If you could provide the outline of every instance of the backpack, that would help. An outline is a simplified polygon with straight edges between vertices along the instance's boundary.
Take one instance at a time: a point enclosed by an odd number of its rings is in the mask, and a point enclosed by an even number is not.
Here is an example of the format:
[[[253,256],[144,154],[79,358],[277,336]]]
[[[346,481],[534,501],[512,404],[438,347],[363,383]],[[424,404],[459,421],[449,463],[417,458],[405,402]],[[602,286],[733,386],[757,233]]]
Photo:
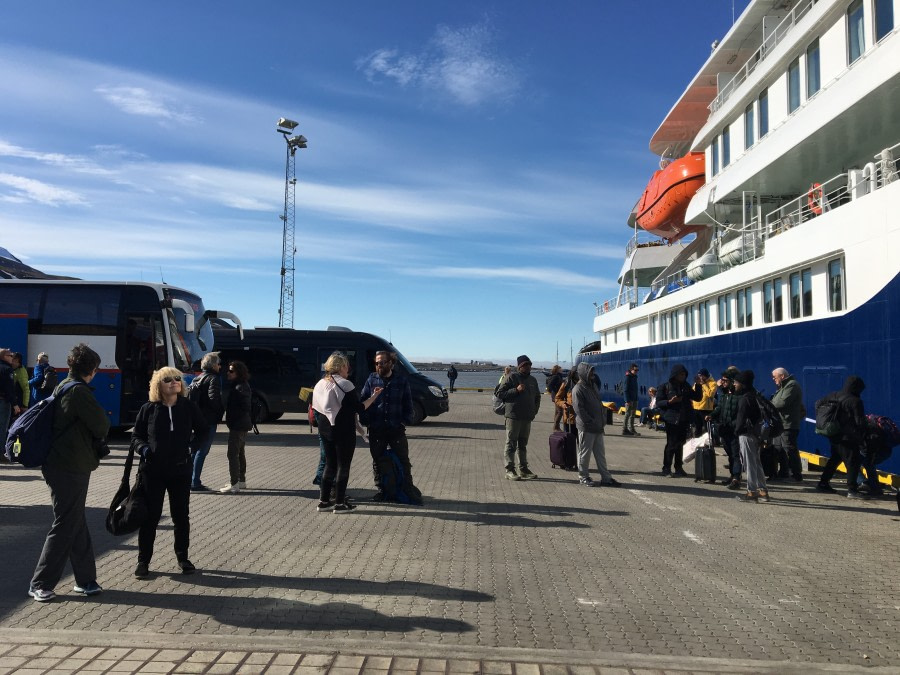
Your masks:
[[[58,377],[55,369],[47,368],[44,372],[43,380],[38,390],[42,396],[50,396],[54,391],[58,382]]]
[[[894,447],[900,444],[900,429],[894,421],[889,417],[870,414],[866,416],[870,424],[876,428],[880,433],[883,440],[888,447]]]
[[[250,415],[252,423],[252,429],[255,434],[260,434],[257,424],[267,421],[263,418],[264,406],[264,402],[257,392],[251,389],[251,396]]]
[[[56,401],[81,382],[73,381],[66,384],[56,396],[51,395],[28,409],[16,419],[10,428],[5,447],[6,458],[11,462],[19,463],[28,468],[34,468],[42,466],[49,454],[52,443],[55,437],[53,430],[55,415],[58,405]],[[73,421],[60,435],[73,425]]]
[[[834,438],[840,436],[841,432],[841,425],[839,420],[841,404],[841,399],[829,393],[829,395],[815,402],[815,433],[830,438]]]
[[[761,416],[759,436],[762,441],[767,442],[782,434],[784,430],[783,424],[780,413],[771,401],[756,391],[755,394]]]
[[[504,416],[506,411],[505,402],[498,395],[501,387],[503,383],[496,385],[493,393],[492,400],[492,409],[494,413],[499,415]]]

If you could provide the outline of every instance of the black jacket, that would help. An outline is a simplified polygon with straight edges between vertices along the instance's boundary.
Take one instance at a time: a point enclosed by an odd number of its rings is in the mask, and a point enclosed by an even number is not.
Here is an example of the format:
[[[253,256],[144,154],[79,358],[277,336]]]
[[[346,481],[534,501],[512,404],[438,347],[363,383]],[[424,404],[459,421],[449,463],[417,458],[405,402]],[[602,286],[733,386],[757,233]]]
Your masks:
[[[226,410],[226,423],[229,430],[238,431],[250,431],[253,427],[253,423],[251,417],[251,405],[252,391],[249,385],[245,382],[239,382],[232,387],[227,397]]]
[[[846,378],[843,388],[839,392],[835,392],[831,395],[837,398],[841,403],[838,418],[841,428],[841,434],[836,440],[843,443],[862,444],[868,430],[868,425],[864,410],[864,406],[860,395],[865,388],[864,380],[855,375],[851,375]]]
[[[755,395],[756,390],[752,387],[743,389],[739,392],[736,391],[733,395],[737,400],[737,410],[734,425],[734,430],[737,435],[756,435],[758,426],[761,419],[761,413]]]
[[[225,409],[222,397],[222,389],[219,375],[213,372],[205,371],[191,383],[191,390],[196,389],[196,396],[190,397],[197,403],[209,426],[217,424],[221,419]]]
[[[657,408],[662,411],[662,417],[666,424],[677,425],[681,424],[685,425],[690,423],[694,418],[693,408],[690,402],[702,400],[702,391],[697,387],[693,388],[685,382],[679,382],[676,378],[679,372],[683,371],[687,375],[687,370],[682,365],[677,365],[672,368],[669,380],[658,387],[657,396]],[[670,404],[669,401],[677,396],[681,398],[678,402]]]
[[[142,467],[154,474],[163,474],[182,467],[190,467],[190,452],[198,447],[207,429],[207,424],[198,406],[186,398],[180,396],[176,401],[175,405],[169,408],[160,402],[148,402],[144,404],[138,414],[132,434],[132,444],[138,452],[143,445],[148,445],[149,449]]]

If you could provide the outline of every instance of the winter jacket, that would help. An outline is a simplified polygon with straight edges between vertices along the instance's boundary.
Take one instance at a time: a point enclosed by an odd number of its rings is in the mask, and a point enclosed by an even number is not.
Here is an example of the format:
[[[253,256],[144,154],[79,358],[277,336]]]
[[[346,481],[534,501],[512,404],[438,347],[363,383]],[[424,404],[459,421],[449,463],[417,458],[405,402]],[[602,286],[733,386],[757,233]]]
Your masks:
[[[13,370],[14,387],[16,398],[16,404],[25,408],[29,407],[30,397],[30,389],[28,385],[28,379],[27,370],[22,366]]]
[[[692,387],[685,382],[680,382],[676,380],[678,373],[683,372],[687,375],[687,369],[682,365],[678,364],[672,368],[669,380],[657,387],[657,407],[661,412],[663,421],[667,424],[677,425],[681,424],[686,425],[694,419],[691,402],[701,400],[702,394],[700,390]],[[670,399],[680,397],[679,402],[669,403]]]
[[[47,397],[47,395],[42,394],[40,390],[43,383],[46,370],[53,368],[48,364],[39,363],[34,369],[32,378],[28,382],[30,387],[31,401],[32,404],[40,401]]]
[[[626,372],[624,382],[624,399],[626,403],[636,403],[639,395],[638,376],[630,370]]]
[[[712,411],[714,407],[717,388],[715,381],[711,378],[708,378],[705,384],[699,382],[694,385],[695,390],[699,388],[701,395],[701,400],[692,402],[692,406],[694,410],[707,411]]]
[[[550,394],[551,398],[555,400],[556,395],[562,385],[563,385],[564,379],[563,375],[558,372],[547,378],[546,389],[549,394]]]
[[[761,421],[761,415],[755,395],[756,390],[751,387],[732,394],[737,401],[737,409],[734,426],[736,435],[756,435],[759,422]]]
[[[385,380],[377,373],[370,374],[359,395],[361,400],[366,400],[371,397],[376,387],[382,387],[383,391],[367,410],[360,413],[361,423],[373,429],[400,429],[412,423],[413,407],[411,388],[406,377],[394,369],[390,378]]]
[[[868,425],[860,395],[866,386],[859,376],[851,375],[846,378],[843,388],[833,394],[841,403],[838,418],[841,428],[841,435],[835,441],[845,444],[863,444],[868,429]]]
[[[572,391],[569,387],[569,383],[567,379],[558,389],[554,401],[556,406],[560,408],[563,412],[562,422],[566,425],[571,425],[575,424],[575,415],[573,407]]]
[[[198,396],[194,399],[203,414],[208,426],[214,426],[220,421],[225,410],[223,401],[220,375],[212,371],[205,371],[191,383],[191,390],[197,389]]]
[[[738,399],[733,393],[725,389],[721,389],[719,400],[715,407],[711,413],[711,419],[716,422],[719,433],[727,435],[734,434],[734,424],[737,414],[737,409]]]
[[[515,370],[499,385],[497,393],[498,397],[505,402],[505,418],[530,421],[534,419],[539,409],[541,400],[541,394],[537,381],[532,375],[525,376]],[[517,385],[523,384],[525,389],[521,392],[517,391]]]
[[[575,423],[578,430],[593,433],[602,433],[604,429],[607,413],[600,397],[598,389],[593,384],[592,376],[594,368],[586,363],[578,363],[577,372],[579,379],[572,392],[572,404],[575,415]]]
[[[96,399],[91,388],[80,378],[75,375],[72,370],[68,375],[57,387],[54,394],[58,394],[62,387],[69,382],[75,380],[81,383],[73,387],[57,400],[58,406],[54,419],[54,437],[46,463],[63,471],[74,473],[89,473],[97,468],[100,462],[93,442],[105,439],[110,427],[109,416]]]
[[[231,389],[226,401],[226,423],[229,430],[236,431],[250,431],[253,427],[253,423],[251,417],[251,405],[252,391],[249,385],[245,382],[237,382]]]
[[[145,403],[139,411],[132,434],[132,444],[138,452],[142,446],[149,446],[142,463],[144,469],[155,475],[165,474],[180,467],[189,470],[191,451],[200,446],[207,429],[208,425],[198,405],[183,396],[179,396],[173,406],[169,407],[159,401]]]
[[[16,398],[14,385],[13,368],[0,358],[0,400],[5,400],[11,406],[16,405]]]
[[[771,401],[779,413],[785,430],[800,429],[805,418],[806,413],[802,398],[802,392],[799,384],[793,376],[789,376],[782,381],[780,386],[773,396]]]

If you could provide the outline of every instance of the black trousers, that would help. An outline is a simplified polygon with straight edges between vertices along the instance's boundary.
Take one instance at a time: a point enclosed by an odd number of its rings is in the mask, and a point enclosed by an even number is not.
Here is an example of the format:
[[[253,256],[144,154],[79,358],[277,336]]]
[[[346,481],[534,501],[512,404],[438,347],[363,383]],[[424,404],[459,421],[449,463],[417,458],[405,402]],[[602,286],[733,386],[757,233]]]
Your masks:
[[[720,431],[719,435],[728,458],[729,474],[735,479],[740,480],[742,472],[742,464],[740,454],[739,440],[737,435],[730,431]]]
[[[336,503],[343,503],[346,498],[346,491],[349,478],[350,469],[355,450],[356,439],[355,434],[348,438],[327,438],[321,437],[321,442],[324,447],[326,463],[320,488],[320,502],[328,502],[333,488],[336,494]]]
[[[412,477],[408,442],[404,428],[376,429],[369,427],[369,434],[370,451],[373,461],[373,475],[376,487],[380,491],[384,491],[385,484],[384,475],[389,472],[393,473],[392,460],[386,455],[389,447],[399,459],[404,474],[403,483],[400,487],[413,503],[421,503],[422,496],[420,490],[414,485]],[[395,495],[385,494],[389,499],[393,499]]]
[[[831,455],[823,470],[820,480],[820,484],[827,484],[834,475],[839,465],[844,461],[847,471],[847,486],[849,491],[857,491],[857,479],[860,469],[862,459],[859,445],[851,442],[843,442],[830,439]]]
[[[159,473],[146,471],[144,475],[148,510],[148,520],[140,527],[138,542],[138,562],[149,564],[152,559],[157,528],[162,512],[163,502],[167,491],[169,498],[169,508],[174,530],[174,550],[178,560],[186,559],[188,555],[190,533],[189,510],[191,467],[190,463],[186,462]]]
[[[664,451],[663,472],[669,472],[674,464],[675,471],[683,471],[682,452],[683,446],[687,439],[687,435],[690,427],[690,423],[684,423],[674,424],[666,422],[665,426],[666,438],[666,443]]]
[[[777,455],[779,466],[778,477],[785,478],[792,475],[795,478],[802,478],[802,465],[797,442],[799,434],[799,429],[785,429],[783,433],[774,439],[774,445],[777,451]]]
[[[86,500],[91,473],[71,473],[57,469],[49,464],[41,468],[46,482],[50,488],[54,519],[45,541],[39,561],[34,571],[31,583],[32,587],[53,590],[64,572],[67,562],[71,562],[76,583],[82,586],[96,581],[96,568],[95,557],[85,515]]]

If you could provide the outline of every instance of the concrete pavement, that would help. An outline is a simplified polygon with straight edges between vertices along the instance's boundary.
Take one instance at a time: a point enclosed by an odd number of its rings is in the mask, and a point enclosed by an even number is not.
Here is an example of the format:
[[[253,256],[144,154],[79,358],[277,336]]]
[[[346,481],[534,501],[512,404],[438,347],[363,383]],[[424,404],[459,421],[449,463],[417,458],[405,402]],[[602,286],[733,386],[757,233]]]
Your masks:
[[[361,506],[349,515],[316,513],[317,492],[310,482],[318,459],[317,439],[298,418],[267,425],[248,441],[248,489],[236,495],[193,494],[191,558],[201,571],[191,577],[177,574],[169,520],[162,522],[149,580],[135,580],[136,537],[112,538],[102,527],[105,511],[121,476],[126,439],[113,442],[113,454],[93,476],[88,506],[103,595],[85,599],[71,593],[71,576],[58,586],[59,600],[41,606],[25,595],[51,516],[48,491],[37,471],[0,464],[0,630],[0,672],[281,672],[320,673],[483,672],[487,673],[704,672],[898,672],[900,651],[897,536],[899,519],[894,501],[851,502],[842,496],[815,493],[813,483],[772,485],[772,504],[741,504],[723,487],[659,477],[663,435],[650,431],[638,438],[621,437],[619,419],[607,437],[607,460],[623,489],[577,486],[574,473],[550,469],[547,445],[552,416],[547,398],[533,428],[529,463],[541,480],[512,482],[503,478],[502,419],[491,412],[488,394],[461,391],[452,395],[451,412],[409,430],[415,480],[427,498],[421,508],[374,503],[367,449],[358,447],[349,490]],[[226,484],[225,436],[221,431],[205,468],[204,481],[213,488]]]

